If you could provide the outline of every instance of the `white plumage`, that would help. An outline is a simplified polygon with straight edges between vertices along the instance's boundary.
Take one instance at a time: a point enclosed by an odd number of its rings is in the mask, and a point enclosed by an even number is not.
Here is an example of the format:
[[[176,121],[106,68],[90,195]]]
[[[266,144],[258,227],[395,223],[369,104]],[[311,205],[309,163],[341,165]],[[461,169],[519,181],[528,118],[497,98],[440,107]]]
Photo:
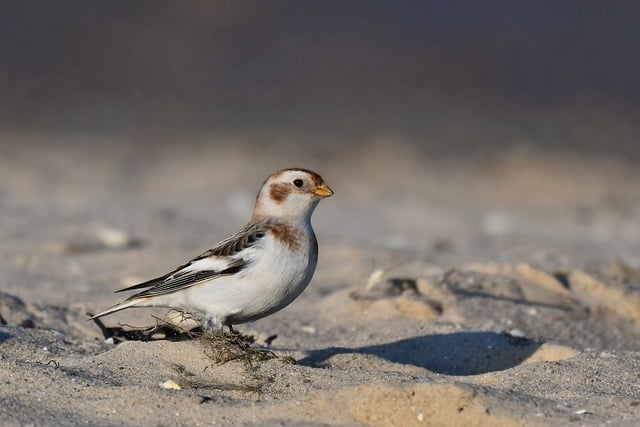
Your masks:
[[[258,194],[251,221],[237,233],[185,264],[165,275],[119,291],[142,290],[126,300],[92,317],[97,318],[131,307],[169,307],[195,315],[211,326],[233,325],[253,321],[277,312],[289,304],[301,294],[310,282],[316,267],[318,251],[316,238],[311,223],[311,216],[319,200],[334,194],[317,173],[303,169],[285,169],[274,173],[265,180]]]

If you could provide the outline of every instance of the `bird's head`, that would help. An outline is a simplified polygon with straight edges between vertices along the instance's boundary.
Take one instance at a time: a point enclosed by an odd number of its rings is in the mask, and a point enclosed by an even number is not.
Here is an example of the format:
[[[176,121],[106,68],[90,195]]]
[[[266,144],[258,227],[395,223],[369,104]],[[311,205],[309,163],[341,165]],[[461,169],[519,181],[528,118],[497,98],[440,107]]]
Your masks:
[[[321,176],[313,171],[297,168],[279,170],[270,175],[263,184],[258,194],[252,220],[260,220],[271,218],[286,218],[301,221],[308,221],[320,199],[331,196],[333,192],[324,182]]]

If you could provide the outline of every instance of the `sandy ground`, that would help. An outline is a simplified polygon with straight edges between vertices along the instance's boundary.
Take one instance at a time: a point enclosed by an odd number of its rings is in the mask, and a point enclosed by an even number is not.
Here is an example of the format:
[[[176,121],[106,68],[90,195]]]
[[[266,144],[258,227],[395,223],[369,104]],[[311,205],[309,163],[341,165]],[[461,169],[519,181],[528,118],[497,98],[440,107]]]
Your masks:
[[[257,147],[237,136],[207,135],[196,141],[148,145],[77,135],[47,136],[4,135],[0,165],[0,419],[1,425],[396,425],[639,425],[640,413],[640,173],[632,162],[600,156],[517,148],[474,156],[429,156],[428,152],[389,137],[373,138],[351,147],[343,141],[301,144],[266,139]],[[273,170],[296,165],[318,170],[336,194],[321,203],[313,219],[320,242],[320,262],[312,284],[291,306],[271,317],[237,328],[257,339],[253,347],[271,350],[278,358],[252,362],[242,359],[220,364],[211,359],[208,344],[199,340],[112,343],[86,315],[119,301],[113,290],[163,273],[204,250],[245,223],[260,182]],[[107,325],[151,326],[163,311],[131,310],[103,319]]]

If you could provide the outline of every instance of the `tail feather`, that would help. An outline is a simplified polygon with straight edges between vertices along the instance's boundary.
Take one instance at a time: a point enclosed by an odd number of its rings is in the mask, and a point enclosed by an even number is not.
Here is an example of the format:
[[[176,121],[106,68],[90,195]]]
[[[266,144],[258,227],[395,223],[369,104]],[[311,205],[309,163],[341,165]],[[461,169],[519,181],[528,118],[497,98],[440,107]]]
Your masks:
[[[90,317],[88,321],[108,315],[125,309],[136,305],[142,301],[142,299],[131,299],[133,300],[128,300],[121,303],[115,305],[97,314]]]

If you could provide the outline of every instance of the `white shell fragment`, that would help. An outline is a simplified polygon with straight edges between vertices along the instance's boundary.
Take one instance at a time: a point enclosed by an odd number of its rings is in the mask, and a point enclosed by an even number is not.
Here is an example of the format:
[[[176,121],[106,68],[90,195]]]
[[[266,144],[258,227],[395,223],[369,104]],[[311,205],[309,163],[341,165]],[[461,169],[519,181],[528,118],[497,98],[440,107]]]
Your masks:
[[[181,390],[181,387],[174,381],[169,379],[164,382],[160,384],[160,388],[161,387],[165,389],[177,390]]]

